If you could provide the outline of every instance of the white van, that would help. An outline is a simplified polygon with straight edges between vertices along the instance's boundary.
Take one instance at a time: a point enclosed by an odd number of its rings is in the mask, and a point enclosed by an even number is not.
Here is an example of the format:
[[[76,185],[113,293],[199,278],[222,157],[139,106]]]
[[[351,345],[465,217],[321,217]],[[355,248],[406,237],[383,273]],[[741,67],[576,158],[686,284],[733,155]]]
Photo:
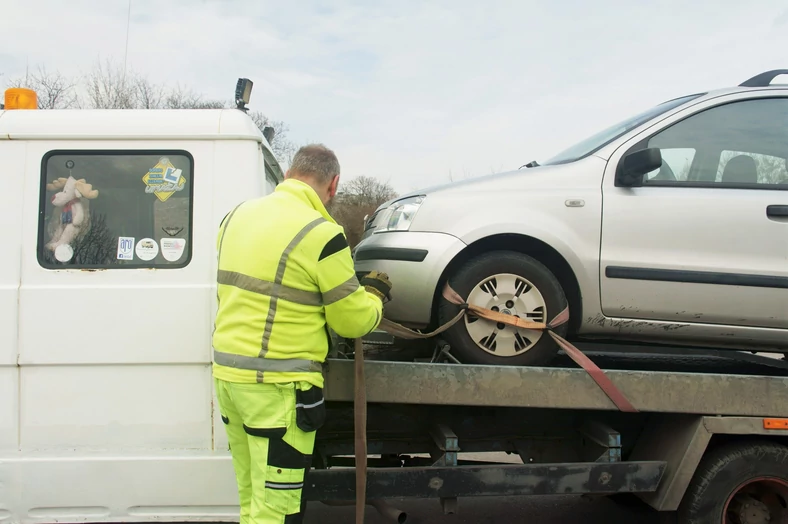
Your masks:
[[[215,308],[216,234],[220,221],[238,202],[269,193],[284,177],[265,137],[243,110],[18,110],[9,103],[0,113],[0,172],[4,180],[6,211],[2,213],[4,253],[0,263],[0,523],[177,520],[237,520],[237,493],[225,433],[213,395],[211,372],[211,336]]]

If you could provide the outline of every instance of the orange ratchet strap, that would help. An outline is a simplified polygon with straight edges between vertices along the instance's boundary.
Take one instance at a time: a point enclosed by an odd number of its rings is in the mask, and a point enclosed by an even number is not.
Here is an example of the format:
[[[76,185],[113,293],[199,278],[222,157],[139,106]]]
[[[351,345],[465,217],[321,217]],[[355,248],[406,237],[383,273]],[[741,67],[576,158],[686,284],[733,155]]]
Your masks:
[[[523,329],[546,331],[574,362],[587,372],[590,376],[621,412],[638,412],[635,408],[599,367],[577,348],[552,330],[570,320],[568,307],[547,323],[540,323],[527,321],[512,315],[508,315],[466,303],[446,282],[442,295],[450,302],[463,308],[454,318],[431,333],[419,333],[384,318],[380,323],[379,329],[399,338],[410,339],[423,339],[430,338],[443,332],[450,328],[469,312],[479,317]]]

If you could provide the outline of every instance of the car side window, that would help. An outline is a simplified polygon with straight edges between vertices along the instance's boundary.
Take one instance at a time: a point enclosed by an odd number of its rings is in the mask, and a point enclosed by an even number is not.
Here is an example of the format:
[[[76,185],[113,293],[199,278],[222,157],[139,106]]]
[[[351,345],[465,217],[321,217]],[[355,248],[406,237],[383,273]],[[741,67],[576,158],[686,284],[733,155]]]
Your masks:
[[[42,160],[38,241],[38,259],[41,266],[48,269],[104,269],[141,268],[171,269],[185,267],[191,259],[192,180],[194,165],[193,157],[186,151],[110,151],[71,150],[48,152]]]
[[[647,174],[643,180],[643,186],[674,186],[788,189],[788,98],[766,98],[733,102],[707,109],[678,122],[640,143],[638,148],[659,148],[663,158],[662,167]]]

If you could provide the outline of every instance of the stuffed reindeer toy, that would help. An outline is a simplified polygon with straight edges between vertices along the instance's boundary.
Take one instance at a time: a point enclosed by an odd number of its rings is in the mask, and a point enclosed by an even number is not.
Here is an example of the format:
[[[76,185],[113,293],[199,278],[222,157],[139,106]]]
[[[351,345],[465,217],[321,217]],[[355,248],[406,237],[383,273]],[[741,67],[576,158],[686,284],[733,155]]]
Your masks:
[[[59,191],[51,197],[51,202],[60,212],[55,214],[50,225],[50,241],[45,247],[54,252],[61,246],[68,246],[68,251],[73,254],[73,249],[70,244],[78,237],[86,233],[89,223],[89,200],[97,198],[99,192],[83,179],[76,180],[72,175],[67,178],[59,178],[46,186],[48,191]]]

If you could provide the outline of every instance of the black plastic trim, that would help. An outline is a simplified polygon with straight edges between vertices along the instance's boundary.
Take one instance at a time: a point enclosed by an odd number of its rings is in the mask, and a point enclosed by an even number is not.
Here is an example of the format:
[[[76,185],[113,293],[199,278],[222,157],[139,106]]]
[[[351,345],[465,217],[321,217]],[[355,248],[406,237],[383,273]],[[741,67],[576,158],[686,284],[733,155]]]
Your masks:
[[[767,217],[788,217],[788,205],[768,205],[767,208]]]
[[[428,254],[428,250],[423,249],[403,248],[379,247],[373,247],[371,248],[360,248],[356,250],[355,257],[355,261],[376,260],[391,260],[398,261],[421,262],[425,259]]]
[[[760,275],[695,271],[642,268],[615,266],[607,266],[605,270],[605,277],[615,279],[642,280],[672,282],[738,286],[788,289],[788,277],[765,275]]]

